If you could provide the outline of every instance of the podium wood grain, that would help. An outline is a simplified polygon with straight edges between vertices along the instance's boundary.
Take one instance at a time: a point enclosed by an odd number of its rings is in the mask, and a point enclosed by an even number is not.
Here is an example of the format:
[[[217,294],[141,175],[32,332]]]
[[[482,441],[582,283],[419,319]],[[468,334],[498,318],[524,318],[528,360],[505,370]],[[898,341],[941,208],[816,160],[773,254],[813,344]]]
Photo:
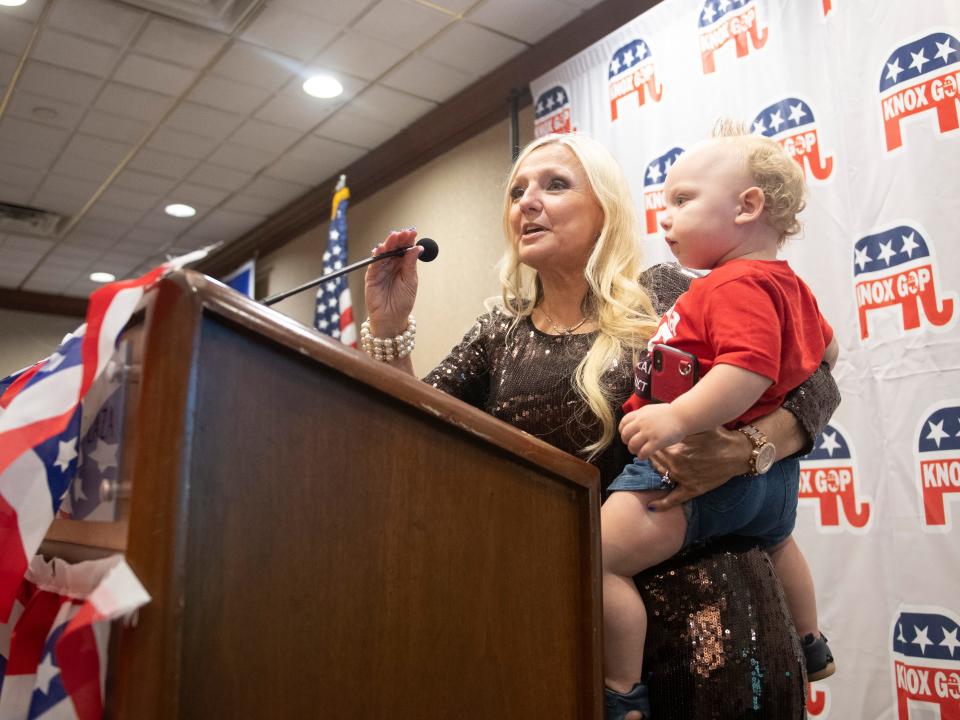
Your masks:
[[[125,458],[123,471],[132,481],[126,548],[128,562],[154,598],[131,627],[116,625],[107,694],[108,716],[122,718],[601,718],[599,495],[595,468],[259,305],[199,274],[176,273],[162,283],[143,321],[142,379],[133,424],[135,455]]]

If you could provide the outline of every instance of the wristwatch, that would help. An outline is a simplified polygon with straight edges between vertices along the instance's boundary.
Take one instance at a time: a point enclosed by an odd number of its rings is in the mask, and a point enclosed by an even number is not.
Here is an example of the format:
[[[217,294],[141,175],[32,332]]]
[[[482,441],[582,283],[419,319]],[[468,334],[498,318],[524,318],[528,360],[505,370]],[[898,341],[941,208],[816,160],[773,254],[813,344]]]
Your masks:
[[[760,431],[752,425],[745,425],[737,429],[751,440],[754,446],[749,457],[750,475],[755,476],[768,472],[776,460],[776,449],[774,444]]]

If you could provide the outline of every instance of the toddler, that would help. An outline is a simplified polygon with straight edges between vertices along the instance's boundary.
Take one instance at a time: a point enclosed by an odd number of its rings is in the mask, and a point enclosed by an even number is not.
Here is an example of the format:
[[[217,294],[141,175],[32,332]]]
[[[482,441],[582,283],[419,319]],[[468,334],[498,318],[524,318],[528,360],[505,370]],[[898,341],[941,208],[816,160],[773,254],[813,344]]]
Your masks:
[[[785,239],[799,230],[797,214],[804,207],[804,181],[801,169],[775,141],[721,123],[715,137],[690,149],[669,169],[664,188],[666,208],[660,219],[668,245],[682,266],[712,271],[695,281],[663,318],[648,346],[647,368],[655,344],[667,344],[697,357],[701,380],[670,403],[649,403],[649,385],[638,378],[637,391],[623,407],[628,411],[620,425],[621,437],[637,458],[610,486],[611,495],[601,510],[603,572],[605,701],[607,718],[650,719],[648,692],[641,679],[647,613],[632,577],[694,543],[729,534],[755,537],[768,552],[782,584],[797,629],[803,640],[809,680],[819,680],[834,673],[833,658],[818,627],[813,582],[805,560],[792,536],[799,489],[799,466],[796,458],[775,462],[776,450],[750,422],[778,408],[789,391],[804,382],[824,360],[833,367],[838,345],[809,288],[777,254]],[[671,486],[646,459],[662,448],[721,425],[744,432],[754,444],[750,474],[732,478],[720,487],[664,513],[648,511],[648,504]]]

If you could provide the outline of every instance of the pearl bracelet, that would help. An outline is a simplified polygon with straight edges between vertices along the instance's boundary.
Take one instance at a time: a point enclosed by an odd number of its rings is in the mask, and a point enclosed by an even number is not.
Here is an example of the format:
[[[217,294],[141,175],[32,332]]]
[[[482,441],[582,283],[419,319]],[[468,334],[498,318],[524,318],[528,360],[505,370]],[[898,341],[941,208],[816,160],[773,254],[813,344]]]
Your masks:
[[[361,323],[360,336],[360,346],[373,359],[384,362],[390,362],[410,355],[415,346],[416,324],[415,318],[411,314],[408,319],[408,325],[402,334],[387,339],[371,336],[369,318]]]

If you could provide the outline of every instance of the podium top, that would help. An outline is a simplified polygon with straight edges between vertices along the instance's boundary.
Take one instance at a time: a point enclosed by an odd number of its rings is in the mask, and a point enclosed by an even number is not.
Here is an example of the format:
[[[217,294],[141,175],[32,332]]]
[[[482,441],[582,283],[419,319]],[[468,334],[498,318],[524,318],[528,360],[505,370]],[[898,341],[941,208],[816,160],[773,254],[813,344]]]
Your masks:
[[[361,351],[345,345],[243,295],[212,278],[195,271],[183,270],[168,275],[160,284],[157,296],[176,295],[182,300],[188,299],[197,311],[211,313],[381,392],[445,423],[552,472],[577,485],[599,493],[599,471],[595,467],[429,385],[417,378],[371,358]]]

